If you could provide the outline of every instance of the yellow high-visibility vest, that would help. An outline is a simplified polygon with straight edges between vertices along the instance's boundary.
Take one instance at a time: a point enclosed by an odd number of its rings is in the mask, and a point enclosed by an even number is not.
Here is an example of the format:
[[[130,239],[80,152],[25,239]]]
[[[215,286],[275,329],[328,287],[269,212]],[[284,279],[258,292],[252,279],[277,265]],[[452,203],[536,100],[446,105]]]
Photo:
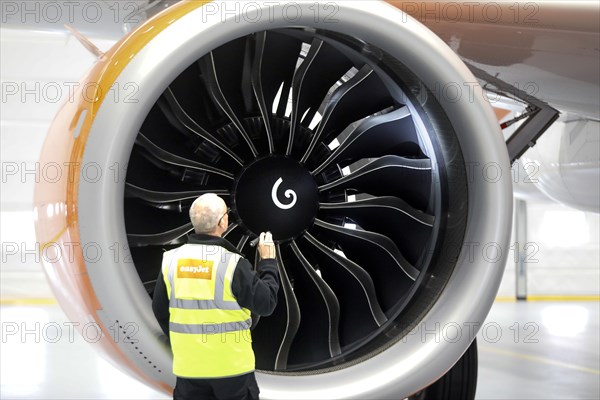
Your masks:
[[[251,322],[251,314],[249,310],[239,306],[231,291],[232,279],[240,256],[216,245],[188,244],[166,252],[163,257],[162,270],[168,292],[170,317],[169,323],[170,339],[173,356],[173,373],[177,376],[191,378],[212,378],[232,376],[248,373],[255,369],[255,362],[250,331]]]

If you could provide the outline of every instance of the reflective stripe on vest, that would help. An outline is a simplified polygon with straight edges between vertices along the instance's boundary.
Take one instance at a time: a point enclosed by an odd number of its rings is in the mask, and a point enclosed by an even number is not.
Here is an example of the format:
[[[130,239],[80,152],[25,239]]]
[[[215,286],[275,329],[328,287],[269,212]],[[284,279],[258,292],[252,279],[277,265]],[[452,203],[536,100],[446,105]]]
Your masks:
[[[163,276],[168,287],[170,319],[169,327],[173,357],[173,371],[176,376],[195,378],[223,377],[243,374],[254,370],[254,355],[251,344],[251,337],[249,329],[251,325],[250,311],[239,306],[231,291],[231,282],[240,256],[221,247],[196,244],[188,244],[166,253],[163,259]]]
[[[181,324],[173,322],[169,322],[169,328],[171,332],[195,334],[216,334],[239,331],[249,329],[252,323],[251,318],[242,322],[226,322],[219,324]]]

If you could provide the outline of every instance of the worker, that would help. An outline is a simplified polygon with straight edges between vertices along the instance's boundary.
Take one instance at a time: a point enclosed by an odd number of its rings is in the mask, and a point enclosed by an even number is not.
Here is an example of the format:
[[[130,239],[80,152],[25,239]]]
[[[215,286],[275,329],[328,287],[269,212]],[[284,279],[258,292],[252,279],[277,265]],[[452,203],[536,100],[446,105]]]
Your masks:
[[[260,259],[254,271],[250,262],[230,243],[222,237],[228,228],[229,210],[222,198],[214,194],[204,194],[194,201],[189,212],[194,231],[188,238],[188,243],[164,253],[161,270],[156,283],[152,305],[155,316],[163,331],[169,338],[173,355],[173,372],[177,379],[173,394],[173,399],[259,399],[259,390],[255,377],[255,358],[252,347],[250,330],[251,324],[251,312],[261,316],[270,315],[276,307],[279,277],[275,248],[271,234],[267,232],[260,233],[258,247]]]

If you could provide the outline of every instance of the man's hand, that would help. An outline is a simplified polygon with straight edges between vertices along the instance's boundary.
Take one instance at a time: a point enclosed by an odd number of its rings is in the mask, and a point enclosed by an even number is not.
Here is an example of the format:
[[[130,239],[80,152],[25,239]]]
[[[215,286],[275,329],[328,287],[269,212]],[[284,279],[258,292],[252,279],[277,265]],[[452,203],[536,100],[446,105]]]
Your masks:
[[[269,232],[262,232],[259,237],[258,251],[262,259],[274,259],[276,256],[276,251],[274,243],[272,238],[272,234]]]

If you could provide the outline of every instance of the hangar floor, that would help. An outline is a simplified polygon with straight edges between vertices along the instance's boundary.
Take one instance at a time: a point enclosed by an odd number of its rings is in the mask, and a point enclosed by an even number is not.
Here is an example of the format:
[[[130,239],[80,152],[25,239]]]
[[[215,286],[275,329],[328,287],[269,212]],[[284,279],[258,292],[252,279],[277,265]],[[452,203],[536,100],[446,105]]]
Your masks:
[[[533,399],[555,400],[572,399],[600,399],[600,359],[599,320],[600,302],[496,302],[479,334],[479,378],[477,398],[482,400]],[[7,299],[8,294],[4,291],[0,315],[2,330],[0,381],[2,399],[161,399],[168,398],[148,388],[123,374],[97,355],[79,334],[70,335],[68,319],[52,299]]]

